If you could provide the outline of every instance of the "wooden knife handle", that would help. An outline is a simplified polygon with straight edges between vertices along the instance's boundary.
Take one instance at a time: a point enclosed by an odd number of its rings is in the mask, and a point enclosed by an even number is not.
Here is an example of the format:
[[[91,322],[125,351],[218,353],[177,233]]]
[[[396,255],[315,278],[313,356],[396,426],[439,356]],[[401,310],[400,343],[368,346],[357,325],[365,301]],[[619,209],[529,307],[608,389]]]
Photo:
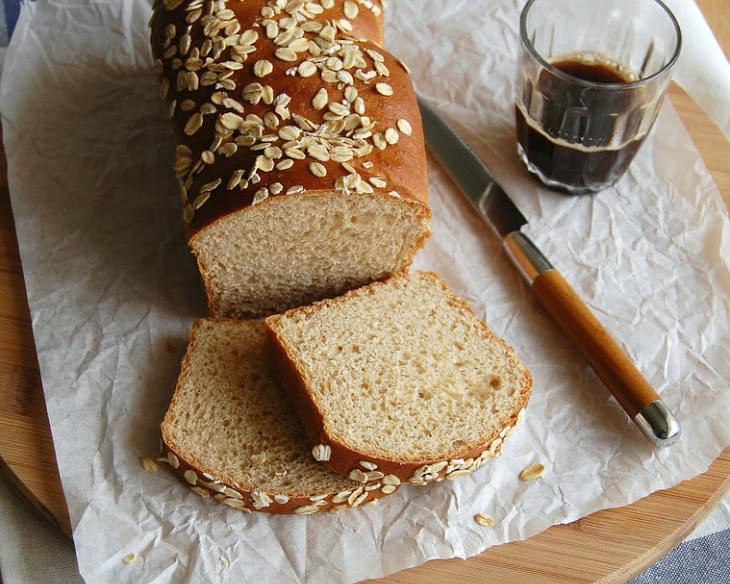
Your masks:
[[[672,446],[682,434],[679,422],[626,354],[606,330],[568,283],[527,236],[519,230],[514,230],[503,238],[503,247],[508,256],[530,286],[538,301],[589,363],[606,386],[642,432],[655,446],[662,447]]]
[[[630,358],[611,336],[557,269],[552,268],[536,276],[532,283],[531,289],[541,305],[572,342],[574,347],[579,350],[630,417],[634,418],[641,408],[661,398],[634,364]]]

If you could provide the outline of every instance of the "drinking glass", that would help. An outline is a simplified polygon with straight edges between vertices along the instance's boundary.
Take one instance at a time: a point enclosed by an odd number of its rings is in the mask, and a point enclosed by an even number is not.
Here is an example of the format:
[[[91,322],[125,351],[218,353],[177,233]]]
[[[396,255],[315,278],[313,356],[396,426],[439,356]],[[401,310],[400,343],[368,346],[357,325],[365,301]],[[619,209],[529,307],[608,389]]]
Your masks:
[[[594,193],[614,184],[624,173],[653,125],[671,79],[671,72],[681,50],[681,30],[675,18],[661,0],[529,0],[522,11],[520,24],[521,42],[516,89],[516,117],[518,153],[530,172],[550,188],[573,194]]]

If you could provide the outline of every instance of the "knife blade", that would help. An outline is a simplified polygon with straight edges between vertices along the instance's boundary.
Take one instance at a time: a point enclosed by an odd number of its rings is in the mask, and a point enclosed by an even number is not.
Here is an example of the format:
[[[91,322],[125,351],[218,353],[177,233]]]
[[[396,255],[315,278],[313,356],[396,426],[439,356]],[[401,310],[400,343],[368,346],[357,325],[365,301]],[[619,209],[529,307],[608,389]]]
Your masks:
[[[657,446],[669,446],[677,441],[681,433],[679,422],[627,354],[611,336],[570,285],[537,247],[521,230],[527,224],[527,220],[480,159],[452,127],[426,100],[419,96],[418,103],[422,118],[425,138],[429,149],[469,201],[485,223],[500,237],[505,252],[520,272],[538,301],[553,320],[583,355],[629,416],[649,440]]]

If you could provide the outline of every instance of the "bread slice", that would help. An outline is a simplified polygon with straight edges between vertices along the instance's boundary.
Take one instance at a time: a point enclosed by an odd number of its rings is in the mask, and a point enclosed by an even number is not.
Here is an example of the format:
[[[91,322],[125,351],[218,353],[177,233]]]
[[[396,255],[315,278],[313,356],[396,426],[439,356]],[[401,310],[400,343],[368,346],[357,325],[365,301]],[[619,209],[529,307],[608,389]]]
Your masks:
[[[504,438],[511,432],[528,400],[532,384],[531,375],[508,344],[496,337],[462,300],[455,297],[434,273],[418,272],[398,276],[354,290],[337,299],[327,300],[266,319],[276,344],[281,367],[308,436],[317,446],[313,452],[334,471],[364,484],[381,481],[386,476],[420,485],[469,473],[499,452]]]
[[[274,380],[270,344],[262,322],[199,320],[193,326],[177,387],[161,426],[164,449],[171,467],[201,496],[214,498],[232,507],[246,511],[255,510],[273,513],[307,514],[363,504],[395,490],[378,488],[367,490],[361,485],[335,474],[314,460],[293,409]]]

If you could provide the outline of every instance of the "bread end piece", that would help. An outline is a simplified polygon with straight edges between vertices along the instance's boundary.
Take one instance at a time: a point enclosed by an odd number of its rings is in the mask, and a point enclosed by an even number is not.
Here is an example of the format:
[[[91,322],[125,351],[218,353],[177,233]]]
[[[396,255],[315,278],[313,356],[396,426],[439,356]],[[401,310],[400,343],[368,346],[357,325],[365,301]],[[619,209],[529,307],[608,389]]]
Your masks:
[[[164,458],[176,474],[198,495],[213,499],[243,512],[258,511],[277,514],[308,514],[360,506],[393,492],[390,488],[366,486],[333,473],[313,459],[311,449],[285,396],[273,379],[271,351],[263,323],[206,319],[194,322],[176,390],[161,425]]]

